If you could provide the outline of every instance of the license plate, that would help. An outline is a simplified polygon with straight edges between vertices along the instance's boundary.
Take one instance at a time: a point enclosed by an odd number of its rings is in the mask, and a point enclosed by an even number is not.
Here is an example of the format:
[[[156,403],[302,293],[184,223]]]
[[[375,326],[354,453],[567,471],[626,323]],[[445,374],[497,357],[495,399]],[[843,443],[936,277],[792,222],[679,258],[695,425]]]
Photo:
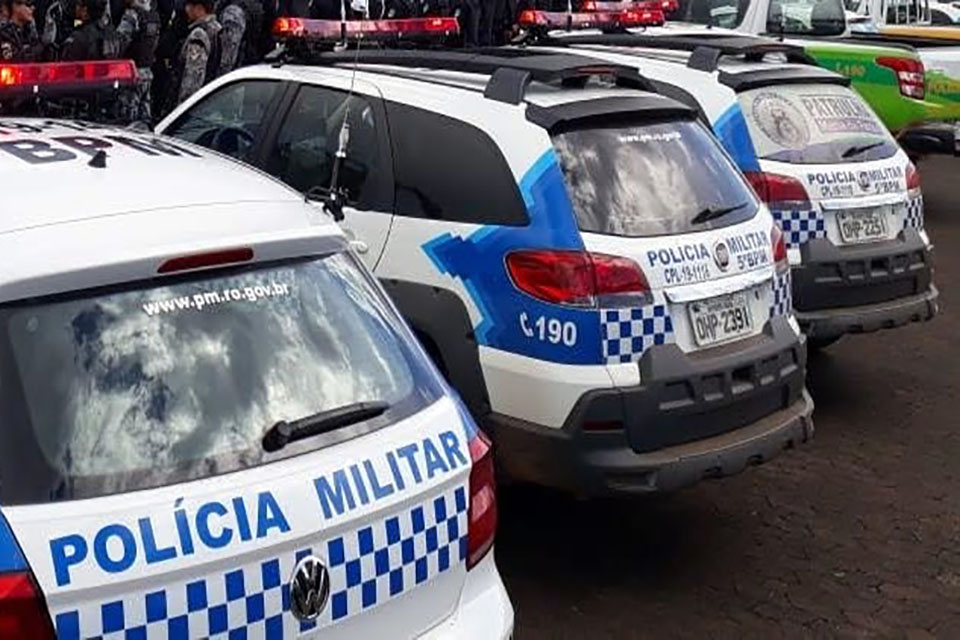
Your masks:
[[[875,208],[862,210],[840,211],[836,212],[841,240],[845,243],[853,244],[858,243],[872,242],[886,239],[888,234],[887,213],[887,208]]]
[[[728,341],[752,333],[753,323],[747,296],[743,293],[738,293],[692,302],[688,307],[695,338],[698,346],[707,346]]]

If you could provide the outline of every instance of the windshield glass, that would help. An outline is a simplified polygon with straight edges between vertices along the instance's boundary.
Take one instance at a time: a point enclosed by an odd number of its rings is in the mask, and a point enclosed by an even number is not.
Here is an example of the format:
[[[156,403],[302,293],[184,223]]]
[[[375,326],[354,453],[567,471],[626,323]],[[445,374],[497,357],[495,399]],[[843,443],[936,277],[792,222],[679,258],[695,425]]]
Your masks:
[[[863,162],[888,158],[896,154],[899,147],[879,118],[859,96],[848,88],[832,85],[798,85],[752,90],[738,95],[758,158],[798,164],[827,164]]]
[[[716,141],[701,124],[691,121],[674,121],[654,124],[627,124],[573,129],[554,135],[553,139],[581,230],[619,236],[647,236],[699,231],[730,225],[753,217],[758,205],[751,191]]]
[[[349,254],[335,254],[324,258],[166,280],[24,304],[7,305],[0,309],[2,364],[0,368],[0,500],[5,504],[82,498],[158,486],[246,468],[313,449],[394,422],[439,397],[439,388],[381,295]],[[393,408],[354,429],[299,441],[272,455],[262,451],[263,432],[280,420],[292,420],[362,401],[385,401]]]

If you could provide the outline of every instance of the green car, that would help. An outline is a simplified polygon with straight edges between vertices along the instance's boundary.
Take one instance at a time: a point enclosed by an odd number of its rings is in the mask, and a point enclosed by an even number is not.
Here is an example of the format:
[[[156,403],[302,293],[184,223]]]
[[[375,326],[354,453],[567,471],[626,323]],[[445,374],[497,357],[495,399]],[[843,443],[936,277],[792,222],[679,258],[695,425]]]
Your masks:
[[[838,42],[826,40],[806,40],[802,42],[806,52],[822,66],[849,77],[852,85],[870,105],[889,129],[895,133],[924,122],[960,119],[960,82],[945,83],[944,78],[934,79],[932,74],[923,74],[919,55],[911,49]]]

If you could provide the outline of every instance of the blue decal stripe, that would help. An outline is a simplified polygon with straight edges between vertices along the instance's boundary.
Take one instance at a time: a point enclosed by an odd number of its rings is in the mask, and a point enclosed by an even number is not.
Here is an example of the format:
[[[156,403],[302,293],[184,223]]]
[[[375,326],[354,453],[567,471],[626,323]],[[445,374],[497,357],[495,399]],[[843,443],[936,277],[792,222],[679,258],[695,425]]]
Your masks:
[[[480,313],[481,318],[475,330],[478,343],[514,353],[548,361],[575,364],[602,364],[599,315],[596,309],[585,310],[545,303],[517,290],[504,267],[506,255],[513,251],[534,249],[583,250],[584,246],[557,153],[550,147],[536,160],[518,183],[531,221],[525,226],[482,226],[465,238],[446,232],[423,244],[422,248],[439,272],[462,280],[464,287]],[[547,340],[545,331],[540,335],[531,335],[529,329],[539,321],[541,326],[565,327],[568,336],[573,336],[572,344],[560,344],[558,340]],[[525,335],[523,329],[524,318],[528,322]]]
[[[28,565],[12,532],[7,521],[0,511],[0,573],[19,571],[23,571],[27,569]]]
[[[735,103],[722,114],[713,125],[714,131],[724,147],[732,157],[741,171],[759,171],[760,169],[756,153],[745,117],[739,104]]]

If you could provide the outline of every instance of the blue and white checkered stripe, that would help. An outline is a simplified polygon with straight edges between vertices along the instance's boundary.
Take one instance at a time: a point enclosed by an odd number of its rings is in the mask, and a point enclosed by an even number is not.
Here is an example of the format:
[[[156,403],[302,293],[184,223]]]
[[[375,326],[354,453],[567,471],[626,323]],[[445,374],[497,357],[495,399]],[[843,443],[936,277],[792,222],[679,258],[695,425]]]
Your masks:
[[[924,229],[923,204],[923,197],[921,195],[907,199],[906,214],[904,224],[904,228],[913,228],[919,230]]]
[[[669,343],[675,341],[673,323],[666,304],[653,304],[638,308],[601,309],[601,336],[603,343],[603,355],[606,363],[610,364],[634,362],[638,361],[645,350],[654,345]]]
[[[794,209],[790,210],[776,209],[771,209],[772,215],[784,233],[784,240],[788,248],[798,247],[811,239],[826,237],[826,229],[825,220],[817,208],[811,209]]]
[[[424,503],[392,514],[366,526],[323,541],[312,547],[293,550],[216,575],[178,582],[83,607],[53,612],[58,640],[94,639],[101,640],[141,640],[152,639],[191,640],[210,637],[238,640],[261,638],[279,640],[365,612],[426,582],[464,561],[468,551],[466,486],[458,486]],[[290,577],[297,562],[311,553],[325,560],[330,570],[331,593],[329,603],[317,621],[299,622],[290,613]]]
[[[792,314],[792,295],[791,288],[792,286],[791,273],[788,268],[784,273],[776,273],[772,280],[773,299],[770,311],[771,317],[781,315],[787,315]]]

